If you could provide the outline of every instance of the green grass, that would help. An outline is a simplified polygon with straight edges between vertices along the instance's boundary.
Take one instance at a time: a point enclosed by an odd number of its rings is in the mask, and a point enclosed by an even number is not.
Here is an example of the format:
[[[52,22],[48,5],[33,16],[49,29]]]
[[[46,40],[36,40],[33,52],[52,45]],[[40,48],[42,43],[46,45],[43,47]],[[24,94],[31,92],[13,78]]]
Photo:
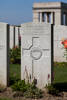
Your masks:
[[[67,91],[67,63],[55,63],[54,66],[55,77],[54,82],[56,88],[64,91]],[[14,77],[20,79],[21,72],[20,68],[22,68],[20,66],[22,65],[16,64],[10,64],[10,77]],[[9,100],[11,99],[5,98],[0,98],[0,100]]]
[[[54,63],[54,71],[55,75],[54,80],[55,87],[61,89],[59,90],[67,91],[67,63],[56,63],[58,62]],[[16,64],[11,64],[10,67],[10,86],[14,84],[16,81],[16,79],[20,79],[21,75],[20,77],[21,73],[20,69],[21,67],[20,66],[22,65]]]
[[[17,64],[10,64],[10,74],[9,85],[11,86],[12,85],[17,81],[21,79],[21,69],[20,71],[21,66],[20,68],[21,65]]]
[[[67,93],[67,63],[55,63],[54,66],[55,77],[53,78],[55,78],[54,81],[54,87],[60,91],[66,91]]]
[[[21,76],[20,77],[21,73],[21,69],[20,71],[21,67],[20,66],[22,65],[19,64],[10,64],[10,77],[17,77],[19,80]]]
[[[63,82],[64,83],[65,82],[66,84],[67,80],[67,63],[56,63],[58,62],[54,63],[54,70],[55,76],[54,83],[62,83]],[[15,77],[19,79],[20,79],[21,75],[20,77],[21,73],[21,67],[20,66],[22,65],[16,64],[10,64],[10,77]]]
[[[54,63],[54,72],[55,72],[54,86],[56,89],[59,89],[60,91],[67,91],[67,63]],[[20,67],[21,65],[18,64],[10,64],[10,79],[11,81],[10,82],[12,82],[10,86],[13,84],[14,81],[14,79],[18,78],[17,79],[20,79],[20,75],[21,75],[21,70],[20,71],[21,67]],[[4,97],[3,98],[0,98],[0,100],[12,100],[8,98],[4,98]],[[12,78],[11,77],[12,77]],[[14,78],[13,78],[14,77]],[[12,79],[13,79],[13,80]]]
[[[54,72],[55,76],[54,83],[67,83],[67,63],[55,63],[54,66]]]

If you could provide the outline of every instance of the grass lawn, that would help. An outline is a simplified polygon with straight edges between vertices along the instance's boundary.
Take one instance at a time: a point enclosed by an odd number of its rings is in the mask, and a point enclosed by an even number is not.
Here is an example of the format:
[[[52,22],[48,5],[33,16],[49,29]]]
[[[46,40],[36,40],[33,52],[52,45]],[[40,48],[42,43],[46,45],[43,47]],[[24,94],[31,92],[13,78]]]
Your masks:
[[[55,88],[61,91],[67,91],[67,63],[56,63],[54,64],[54,68],[55,78],[54,76],[55,80],[54,78],[54,84]]]
[[[21,67],[20,66],[22,65],[18,64],[10,64],[10,76],[16,77],[20,79],[21,73]]]
[[[54,83],[67,83],[67,63],[55,63],[54,66],[54,70],[55,76]],[[20,66],[22,65],[16,64],[10,64],[10,77],[18,77],[16,78],[20,79],[21,71],[21,67]]]
[[[55,77],[54,82],[54,86],[57,87],[55,88],[60,90],[63,91],[67,91],[67,63],[55,63],[54,66]],[[10,79],[12,77],[13,80],[13,76],[15,80],[17,78],[20,79],[21,72],[20,68],[22,68],[20,66],[22,65],[16,64],[10,64]],[[12,100],[7,98],[2,99],[4,98],[0,98],[0,100]],[[12,83],[13,83],[13,82],[12,81]]]
[[[55,78],[54,82],[57,83],[67,83],[67,63],[55,63],[54,66],[54,70]]]
[[[16,80],[21,79],[21,65],[19,64],[10,64],[10,80],[9,84],[12,85],[13,85]]]

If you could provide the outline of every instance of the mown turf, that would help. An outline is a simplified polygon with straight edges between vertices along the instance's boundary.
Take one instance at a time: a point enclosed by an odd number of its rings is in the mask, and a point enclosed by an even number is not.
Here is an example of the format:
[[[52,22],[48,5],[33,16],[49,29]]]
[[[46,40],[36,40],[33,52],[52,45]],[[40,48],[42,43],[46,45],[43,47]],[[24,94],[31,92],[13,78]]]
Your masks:
[[[56,89],[59,89],[60,91],[67,91],[67,63],[54,63],[54,74],[55,74],[55,77],[54,77],[54,85],[56,87]],[[14,79],[18,78],[17,79],[20,79],[21,71],[20,69],[22,68],[20,67],[21,65],[18,64],[10,64],[10,77],[11,79],[10,80],[11,80],[10,83],[12,85],[14,81]],[[0,98],[0,100],[10,100],[10,99],[6,99],[5,97],[4,99]],[[13,79],[14,76],[14,79]],[[11,77],[12,77],[12,78]]]
[[[55,78],[54,79],[54,83],[67,83],[67,63],[55,63],[54,66],[54,72]]]
[[[10,77],[14,77],[18,79],[20,79],[21,75],[21,67],[20,66],[22,65],[18,64],[10,64]]]
[[[58,62],[54,63],[54,75],[55,73],[54,79],[54,83],[67,83],[67,63],[62,62],[64,63],[56,63]],[[22,65],[16,64],[10,64],[10,75],[11,77],[15,77],[20,79],[21,71],[21,67],[20,66]]]

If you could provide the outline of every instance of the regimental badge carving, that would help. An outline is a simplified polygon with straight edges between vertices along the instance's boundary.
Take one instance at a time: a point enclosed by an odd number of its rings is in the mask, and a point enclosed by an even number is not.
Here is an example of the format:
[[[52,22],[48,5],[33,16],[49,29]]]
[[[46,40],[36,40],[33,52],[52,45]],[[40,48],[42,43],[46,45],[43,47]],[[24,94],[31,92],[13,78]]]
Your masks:
[[[42,54],[42,50],[38,48],[32,48],[31,53],[30,51],[30,55],[33,59],[34,60],[39,60],[41,58]]]

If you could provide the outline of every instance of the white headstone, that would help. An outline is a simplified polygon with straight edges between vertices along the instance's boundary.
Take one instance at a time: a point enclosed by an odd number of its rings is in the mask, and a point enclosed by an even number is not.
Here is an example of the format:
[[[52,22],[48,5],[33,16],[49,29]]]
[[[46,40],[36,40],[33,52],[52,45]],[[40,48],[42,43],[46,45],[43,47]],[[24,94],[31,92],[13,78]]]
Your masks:
[[[19,46],[19,27],[15,27],[15,46]]]
[[[52,44],[53,42],[51,41],[52,35],[53,34],[52,31],[52,26],[51,24],[39,23],[29,23],[25,24],[22,24],[21,27],[21,78],[22,80],[26,79],[24,80],[31,82],[35,79],[37,80],[37,85],[39,88],[43,88],[47,85],[46,84],[50,83],[51,85],[52,77],[52,68],[53,58],[53,54],[52,50],[53,50]]]
[[[9,82],[8,79],[9,81],[9,25],[5,23],[0,23],[0,84],[5,85],[3,86],[7,86]]]
[[[10,26],[10,48],[12,49],[14,46],[14,26]]]
[[[66,52],[66,50],[62,44],[62,41],[66,39],[67,39],[67,26],[61,25],[54,25],[54,61],[57,62],[67,62],[66,56],[64,56]]]

